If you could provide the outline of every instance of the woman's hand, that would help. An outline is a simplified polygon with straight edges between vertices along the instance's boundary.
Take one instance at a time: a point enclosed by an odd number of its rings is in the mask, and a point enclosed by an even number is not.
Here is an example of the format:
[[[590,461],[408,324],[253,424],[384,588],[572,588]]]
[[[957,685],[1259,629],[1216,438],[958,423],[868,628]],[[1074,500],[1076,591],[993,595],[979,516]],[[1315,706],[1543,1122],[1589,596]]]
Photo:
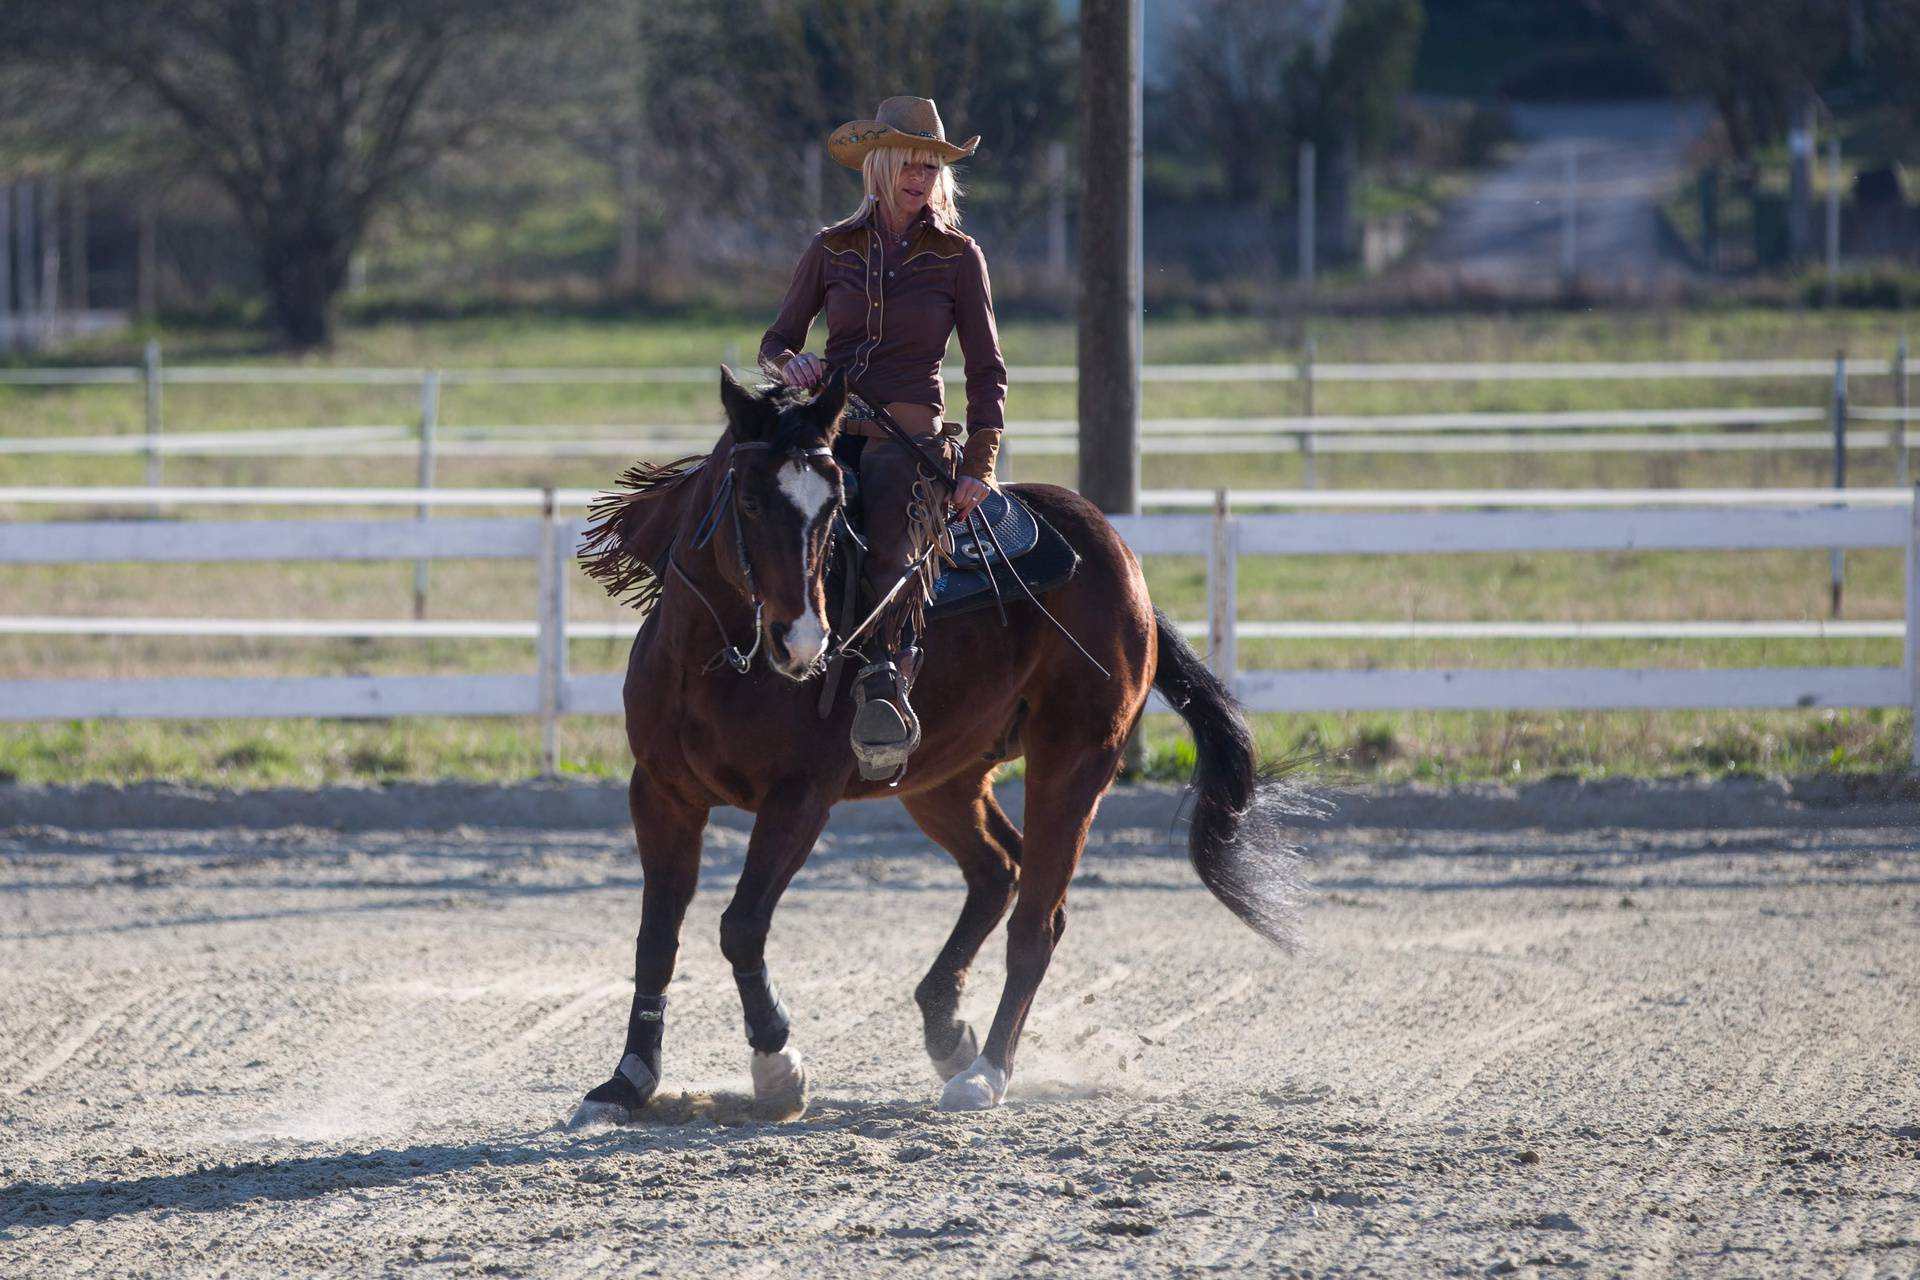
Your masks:
[[[957,483],[950,504],[957,519],[965,519],[990,493],[989,487],[981,481],[970,476],[962,476]]]
[[[825,376],[828,367],[821,358],[810,353],[802,353],[792,357],[781,372],[781,377],[787,385],[811,389],[818,386]]]

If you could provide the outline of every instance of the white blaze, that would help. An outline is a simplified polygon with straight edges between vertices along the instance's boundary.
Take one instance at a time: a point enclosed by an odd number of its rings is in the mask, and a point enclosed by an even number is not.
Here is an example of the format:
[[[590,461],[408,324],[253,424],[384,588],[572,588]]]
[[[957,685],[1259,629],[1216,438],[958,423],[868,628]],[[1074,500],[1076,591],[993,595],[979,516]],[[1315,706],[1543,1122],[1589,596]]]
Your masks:
[[[786,463],[778,473],[779,490],[801,515],[800,559],[803,577],[807,569],[812,527],[834,497],[833,485],[823,476],[800,459]],[[817,660],[826,647],[827,637],[824,620],[810,609],[790,625],[787,637],[788,648],[796,662],[809,665]]]

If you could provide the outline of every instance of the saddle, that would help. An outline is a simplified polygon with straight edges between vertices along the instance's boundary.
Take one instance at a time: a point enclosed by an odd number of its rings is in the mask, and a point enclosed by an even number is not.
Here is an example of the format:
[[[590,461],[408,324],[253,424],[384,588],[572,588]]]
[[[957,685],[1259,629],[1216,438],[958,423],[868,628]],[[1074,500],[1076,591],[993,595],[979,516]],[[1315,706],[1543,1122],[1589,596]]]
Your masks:
[[[994,490],[977,508],[974,521],[948,521],[954,560],[934,582],[933,599],[925,611],[928,623],[992,606],[998,601],[1025,600],[1015,575],[1037,596],[1068,581],[1077,570],[1081,558],[1063,536],[1012,491]],[[826,591],[830,605],[836,605],[833,625],[836,641],[857,627],[872,603],[863,599],[862,585],[865,545],[860,532],[860,508],[850,492],[848,508],[842,511],[829,558]],[[824,677],[819,706],[821,718],[829,716],[838,692],[841,661],[835,658]]]

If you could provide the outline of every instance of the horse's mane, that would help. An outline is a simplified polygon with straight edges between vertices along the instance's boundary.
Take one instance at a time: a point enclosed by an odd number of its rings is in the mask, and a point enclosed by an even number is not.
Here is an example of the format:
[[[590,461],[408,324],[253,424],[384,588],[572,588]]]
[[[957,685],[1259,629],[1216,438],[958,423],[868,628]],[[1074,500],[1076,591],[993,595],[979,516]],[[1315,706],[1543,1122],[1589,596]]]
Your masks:
[[[658,529],[654,501],[675,490],[706,463],[708,455],[692,455],[667,463],[636,462],[621,475],[618,490],[602,494],[590,507],[591,522],[585,531],[578,551],[584,570],[617,600],[643,610],[652,608],[663,586],[659,575],[675,529]]]

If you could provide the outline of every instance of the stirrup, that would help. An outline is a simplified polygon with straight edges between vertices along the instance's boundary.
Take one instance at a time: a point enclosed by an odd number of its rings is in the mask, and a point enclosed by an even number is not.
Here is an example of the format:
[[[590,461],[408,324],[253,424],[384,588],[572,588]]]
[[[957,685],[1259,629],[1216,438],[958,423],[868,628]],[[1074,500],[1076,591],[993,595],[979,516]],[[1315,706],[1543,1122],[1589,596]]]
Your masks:
[[[881,659],[860,669],[855,678],[854,697],[856,708],[849,737],[862,779],[870,781],[899,780],[913,750],[920,744],[921,726],[909,702],[899,668],[889,659]]]

